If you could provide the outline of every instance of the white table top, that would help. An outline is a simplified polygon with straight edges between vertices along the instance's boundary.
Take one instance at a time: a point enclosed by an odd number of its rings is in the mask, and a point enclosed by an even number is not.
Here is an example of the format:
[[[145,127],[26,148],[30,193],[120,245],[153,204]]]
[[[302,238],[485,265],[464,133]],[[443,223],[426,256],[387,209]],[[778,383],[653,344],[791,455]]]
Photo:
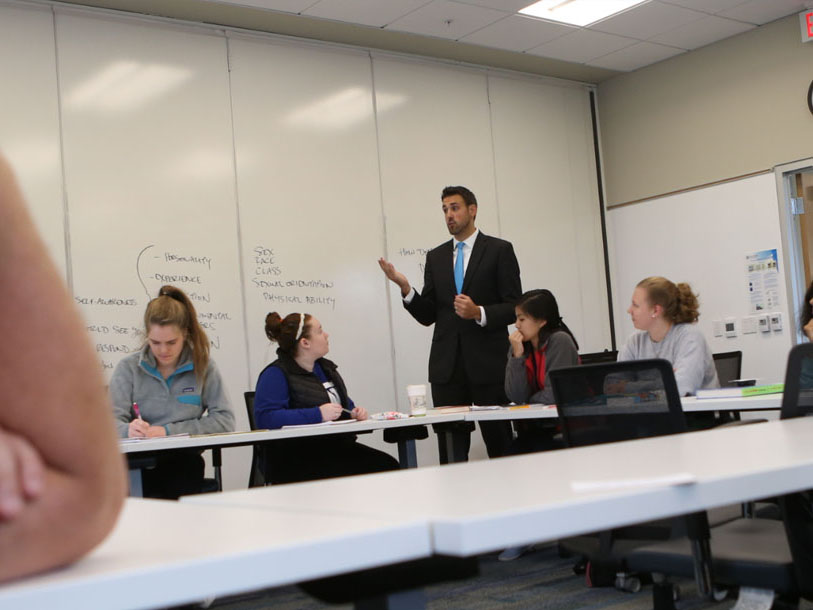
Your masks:
[[[65,568],[0,586],[0,609],[39,608],[79,609],[102,608],[108,610],[162,607],[201,600],[209,595],[224,595],[280,585],[429,556],[431,549],[428,524],[420,519],[391,519],[282,510],[276,511],[198,505],[129,498],[115,530],[98,548],[76,563]]]
[[[683,397],[681,401],[684,412],[723,411],[745,411],[776,410],[781,407],[782,393],[741,398],[698,399],[694,397]],[[506,408],[494,410],[483,410],[464,413],[466,421],[481,421],[535,419],[554,418],[558,417],[555,405],[532,405],[526,408]]]
[[[813,418],[802,418],[626,442],[459,464],[190,497],[188,502],[298,510],[321,508],[349,515],[395,515],[427,518],[432,523],[434,551],[464,556],[536,541],[549,540],[794,491],[813,486]],[[687,472],[697,482],[678,486],[659,484],[578,491],[570,484],[594,480],[607,485],[630,479],[656,479]]]
[[[121,453],[128,454],[184,448],[204,448],[234,446],[283,439],[346,433],[357,433],[374,430],[407,427],[459,421],[463,421],[465,414],[461,413],[447,414],[432,414],[427,416],[395,420],[374,420],[358,421],[345,424],[305,426],[273,430],[261,430],[250,432],[155,438],[135,441],[122,439],[119,444]]]

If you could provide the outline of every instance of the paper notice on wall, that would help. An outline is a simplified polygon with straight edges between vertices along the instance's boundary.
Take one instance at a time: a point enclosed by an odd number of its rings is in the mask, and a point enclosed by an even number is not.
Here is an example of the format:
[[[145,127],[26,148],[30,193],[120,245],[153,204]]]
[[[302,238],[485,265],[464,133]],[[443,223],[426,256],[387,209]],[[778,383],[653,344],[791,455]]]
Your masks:
[[[746,269],[751,310],[753,312],[762,312],[774,310],[779,307],[779,279],[777,249],[757,251],[746,256]]]

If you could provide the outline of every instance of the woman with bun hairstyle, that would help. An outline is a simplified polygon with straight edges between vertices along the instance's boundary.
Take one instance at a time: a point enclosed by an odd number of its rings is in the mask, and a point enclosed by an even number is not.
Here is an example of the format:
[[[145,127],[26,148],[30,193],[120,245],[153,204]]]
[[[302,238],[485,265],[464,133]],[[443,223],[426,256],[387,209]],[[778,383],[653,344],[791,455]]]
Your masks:
[[[365,420],[369,415],[364,408],[356,406],[348,394],[347,389],[335,363],[323,357],[329,352],[329,336],[318,320],[310,314],[292,313],[283,318],[276,311],[267,315],[265,323],[266,336],[278,345],[277,358],[260,373],[256,387],[254,406],[255,420],[257,428],[276,429],[286,425],[308,424],[347,419]],[[270,445],[266,472],[272,483],[284,483],[399,469],[398,463],[392,456],[357,442],[355,434],[350,433],[278,441]]]
[[[659,358],[668,360],[673,366],[680,396],[695,394],[698,389],[717,388],[719,384],[711,351],[703,335],[695,324],[699,317],[699,305],[697,297],[687,283],[675,284],[664,277],[648,277],[638,283],[634,291],[631,304],[627,311],[630,315],[634,326],[642,332],[633,334],[619,352],[618,361]]]
[[[235,421],[219,372],[209,354],[210,342],[199,323],[194,305],[182,290],[172,286],[162,286],[157,297],[150,301],[144,313],[145,344],[141,350],[124,358],[115,369],[109,386],[118,434],[121,438],[132,437],[157,437],[181,433],[204,434],[234,431]],[[144,496],[151,497],[176,498],[181,495],[200,492],[203,481],[204,463],[199,451],[173,452],[159,458],[156,468],[143,471]]]

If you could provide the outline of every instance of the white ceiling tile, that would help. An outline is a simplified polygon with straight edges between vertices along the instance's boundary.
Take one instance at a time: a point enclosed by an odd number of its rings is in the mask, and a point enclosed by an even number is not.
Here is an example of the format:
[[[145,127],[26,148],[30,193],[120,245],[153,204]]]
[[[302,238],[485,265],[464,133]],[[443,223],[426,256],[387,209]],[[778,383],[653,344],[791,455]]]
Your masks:
[[[484,7],[511,13],[515,13],[524,8],[534,3],[537,0],[454,0],[461,3],[462,3]]]
[[[692,22],[651,38],[649,41],[686,49],[695,49],[725,38],[736,35],[756,27],[752,24],[714,16],[708,16],[702,19]]]
[[[504,17],[505,13],[486,8],[445,0],[436,0],[420,8],[388,25],[387,29],[403,31],[424,35],[452,39],[456,40]]]
[[[675,5],[690,9],[699,11],[710,14],[716,14],[724,10],[731,8],[749,1],[750,0],[657,0],[662,3]]]
[[[786,16],[792,14],[805,10],[805,0],[751,0],[733,8],[720,12],[719,16],[745,21],[759,25],[762,25]]]
[[[636,43],[636,40],[599,32],[581,29],[573,33],[556,39],[548,43],[543,44],[528,51],[529,54],[553,58],[578,63],[584,63],[591,59],[605,55]]]
[[[631,71],[685,52],[683,50],[647,42],[638,43],[596,59],[588,61],[588,65],[622,71]]]
[[[377,27],[382,27],[415,10],[426,4],[432,0],[388,0],[384,3],[380,0],[320,0],[302,12],[303,15]]]
[[[459,40],[464,42],[515,51],[524,51],[561,36],[579,30],[575,27],[550,22],[520,15],[513,15],[485,27]]]
[[[677,6],[665,4],[658,2],[649,2],[599,22],[589,27],[588,29],[644,40],[679,26],[689,23],[705,16],[706,14]]]
[[[317,0],[221,0],[221,4],[231,4],[239,6],[245,6],[294,13],[300,13],[315,3]]]

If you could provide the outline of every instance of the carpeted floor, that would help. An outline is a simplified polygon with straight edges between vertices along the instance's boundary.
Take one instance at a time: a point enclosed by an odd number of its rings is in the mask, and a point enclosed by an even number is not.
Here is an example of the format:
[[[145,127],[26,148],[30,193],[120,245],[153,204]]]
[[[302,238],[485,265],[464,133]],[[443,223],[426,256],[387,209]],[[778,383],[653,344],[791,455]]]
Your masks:
[[[487,610],[497,608],[501,610],[557,610],[582,609],[642,610],[652,608],[651,586],[647,586],[639,593],[625,593],[611,588],[589,588],[584,585],[584,576],[575,576],[572,570],[573,560],[560,558],[554,546],[546,546],[511,562],[498,562],[496,553],[480,557],[480,576],[467,580],[426,587],[427,608],[431,610]],[[351,609],[350,605],[337,606],[321,603],[293,586],[255,593],[248,597],[216,600],[212,607],[221,610],[256,610],[270,608],[277,610],[296,610]],[[680,581],[681,598],[676,605],[679,610],[729,610],[734,604],[733,599],[715,603],[697,598],[693,582]],[[803,604],[800,608],[811,609],[813,605]]]

